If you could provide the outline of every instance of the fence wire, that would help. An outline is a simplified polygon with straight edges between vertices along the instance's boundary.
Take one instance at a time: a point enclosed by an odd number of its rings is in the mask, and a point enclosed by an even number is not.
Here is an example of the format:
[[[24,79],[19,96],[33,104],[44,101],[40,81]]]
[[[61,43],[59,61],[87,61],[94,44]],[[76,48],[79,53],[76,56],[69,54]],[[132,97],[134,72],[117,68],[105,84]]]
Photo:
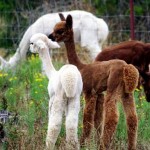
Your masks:
[[[36,0],[38,1],[34,0],[32,2],[35,6],[34,8],[29,5],[29,0],[24,0],[24,4],[27,8],[23,8],[16,0],[16,9],[13,11],[8,10],[6,11],[1,11],[0,9],[0,47],[2,47],[8,50],[16,50],[21,39],[27,28],[39,17],[45,14],[54,12],[72,10],[77,9],[95,12],[93,8],[94,8],[95,4],[93,1],[89,0],[86,1],[86,3],[81,0]],[[123,0],[117,0],[116,3],[115,8],[116,14],[110,14],[110,11],[108,7],[106,7],[105,12],[103,16],[98,15],[97,17],[103,18],[106,22],[108,25],[110,31],[109,36],[107,41],[107,45],[109,45],[121,42],[130,39],[130,16],[128,11],[129,9],[129,1]],[[150,14],[149,16],[150,8],[150,4],[148,0],[144,0],[146,1],[141,1],[137,2],[135,8],[137,10],[141,8],[137,6],[139,6],[144,4],[145,14],[141,16],[142,15],[136,15],[134,16],[135,28],[135,38],[136,40],[140,40],[145,42],[149,42],[150,40]],[[101,5],[98,6],[103,7],[107,1],[108,0],[101,0]],[[8,2],[4,0],[0,1],[6,2]],[[7,20],[10,23],[8,24],[7,25]],[[10,18],[11,21],[9,21]]]

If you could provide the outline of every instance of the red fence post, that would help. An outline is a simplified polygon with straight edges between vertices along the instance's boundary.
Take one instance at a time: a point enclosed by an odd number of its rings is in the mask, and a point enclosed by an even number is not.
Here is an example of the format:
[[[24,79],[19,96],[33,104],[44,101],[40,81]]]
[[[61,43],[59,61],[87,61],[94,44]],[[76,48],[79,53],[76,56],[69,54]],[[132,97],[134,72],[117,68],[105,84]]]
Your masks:
[[[130,31],[131,29],[130,33],[130,37],[133,41],[135,39],[134,28],[134,7],[133,9],[134,5],[133,7],[134,3],[133,5],[133,0],[130,0]]]

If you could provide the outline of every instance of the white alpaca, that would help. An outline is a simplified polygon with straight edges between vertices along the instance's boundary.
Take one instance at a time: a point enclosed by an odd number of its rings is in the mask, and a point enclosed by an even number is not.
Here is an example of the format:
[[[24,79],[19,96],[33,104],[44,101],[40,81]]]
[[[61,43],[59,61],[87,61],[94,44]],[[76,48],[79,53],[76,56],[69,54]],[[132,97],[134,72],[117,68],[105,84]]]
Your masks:
[[[43,67],[48,78],[49,79],[48,90],[50,98],[49,105],[49,115],[48,128],[46,142],[47,149],[52,150],[53,150],[58,136],[61,128],[62,120],[63,113],[65,112],[66,116],[66,134],[67,150],[71,149],[72,150],[78,150],[79,148],[77,132],[78,124],[78,116],[80,109],[80,96],[82,89],[83,86],[82,79],[81,75],[76,66],[68,64],[69,65],[65,65],[58,71],[56,71],[52,63],[49,52],[49,48],[58,48],[59,46],[56,42],[52,42],[47,36],[41,33],[36,33],[38,34],[33,35],[30,40],[30,48],[31,52],[35,53],[39,53],[39,57],[40,57],[42,61]]]
[[[87,48],[90,54],[92,59],[94,59],[99,52],[101,51],[102,47],[102,45],[106,39],[109,33],[107,24],[106,23],[103,19],[98,18],[92,14],[88,12],[79,10],[75,10],[73,11],[63,12],[63,13],[65,17],[69,14],[71,14],[73,18],[74,23],[73,26],[75,42],[80,44],[83,47]],[[42,33],[48,35],[52,32],[55,24],[60,21],[60,18],[58,17],[58,13],[50,13],[52,14],[47,14],[42,16],[38,19],[31,25],[29,27],[26,31],[20,43],[14,56],[11,57],[9,61],[5,61],[1,60],[1,69],[6,68],[10,68],[15,67],[17,63],[21,60],[23,60],[26,58],[26,54],[28,50],[29,46],[29,41],[32,35],[36,33]]]

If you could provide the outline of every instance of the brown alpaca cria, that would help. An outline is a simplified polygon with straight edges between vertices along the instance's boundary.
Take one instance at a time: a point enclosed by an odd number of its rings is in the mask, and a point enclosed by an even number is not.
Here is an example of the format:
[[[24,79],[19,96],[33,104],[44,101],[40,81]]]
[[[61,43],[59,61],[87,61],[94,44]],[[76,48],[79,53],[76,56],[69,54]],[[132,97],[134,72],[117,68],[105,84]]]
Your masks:
[[[98,142],[100,144],[98,149],[109,149],[112,139],[116,129],[119,117],[118,113],[117,104],[118,100],[121,98],[124,109],[126,116],[127,127],[128,137],[128,150],[135,150],[136,148],[137,130],[138,122],[133,93],[134,90],[137,85],[139,75],[137,69],[132,65],[128,65],[125,61],[119,60],[113,60],[101,62],[97,62],[90,64],[83,64],[79,59],[76,53],[72,27],[72,19],[71,15],[67,15],[66,21],[62,14],[59,14],[62,21],[56,24],[54,28],[54,32],[49,36],[54,39],[58,42],[64,42],[67,50],[67,54],[69,63],[76,65],[80,71],[82,76],[83,82],[83,90],[86,102],[84,110],[83,123],[83,131],[82,136],[80,141],[82,146],[86,142],[90,140],[90,135],[92,127],[96,127]],[[104,99],[103,91],[107,91]]]
[[[120,59],[125,61],[129,64],[133,64],[139,71],[140,75],[141,78],[142,76],[142,82],[140,83],[144,88],[145,93],[147,102],[150,102],[150,74],[149,70],[150,58],[150,43],[145,43],[138,41],[134,41],[128,41],[120,43],[114,46],[109,46],[111,47],[106,48],[101,52],[98,54],[95,60],[96,61],[106,61],[114,59]]]

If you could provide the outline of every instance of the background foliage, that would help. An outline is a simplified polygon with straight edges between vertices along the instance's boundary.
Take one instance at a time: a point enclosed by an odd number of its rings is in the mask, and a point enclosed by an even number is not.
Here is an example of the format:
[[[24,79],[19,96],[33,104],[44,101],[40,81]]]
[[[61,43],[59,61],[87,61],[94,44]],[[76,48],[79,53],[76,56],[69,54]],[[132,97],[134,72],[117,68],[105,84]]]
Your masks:
[[[125,40],[129,40],[130,36],[130,15],[129,17],[130,9],[129,1],[123,0],[79,0],[74,1],[68,0],[31,0],[33,1],[27,0],[23,0],[21,3],[20,0],[1,0],[0,3],[0,47],[9,48],[15,50],[25,31],[30,24],[31,24],[40,16],[47,13],[62,11],[77,9],[80,9],[90,11],[99,17],[103,18],[109,26],[110,32],[107,44],[111,44],[120,42]],[[134,10],[135,18],[134,16],[135,26],[135,37],[137,40],[141,40],[146,42],[150,42],[150,19],[149,15],[150,9],[150,0],[139,0],[134,2]]]

